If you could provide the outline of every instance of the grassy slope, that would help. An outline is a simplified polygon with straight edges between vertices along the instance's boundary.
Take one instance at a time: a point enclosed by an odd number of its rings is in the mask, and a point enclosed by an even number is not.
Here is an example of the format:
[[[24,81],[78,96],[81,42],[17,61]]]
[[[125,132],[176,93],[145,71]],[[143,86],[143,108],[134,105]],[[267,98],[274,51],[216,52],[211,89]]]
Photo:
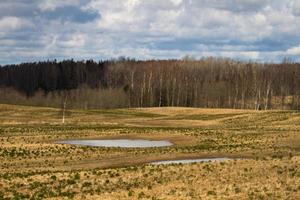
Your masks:
[[[216,109],[170,108],[117,109],[113,110],[73,110],[68,112],[66,125],[61,125],[60,112],[56,109],[20,106],[0,105],[0,197],[51,197],[55,198],[68,197],[80,198],[84,197],[91,198],[109,197],[113,198],[142,198],[171,199],[178,198],[185,199],[198,197],[216,199],[234,198],[273,199],[289,198],[294,199],[300,195],[300,173],[299,169],[300,159],[300,113],[295,111],[263,111]],[[54,142],[61,139],[96,138],[119,138],[121,137],[160,139],[169,139],[176,144],[172,147],[144,149],[99,148],[55,144]],[[217,156],[238,157],[250,158],[246,160],[229,161],[222,163],[212,163],[166,166],[154,166],[142,164],[155,160],[198,157],[219,157]]]

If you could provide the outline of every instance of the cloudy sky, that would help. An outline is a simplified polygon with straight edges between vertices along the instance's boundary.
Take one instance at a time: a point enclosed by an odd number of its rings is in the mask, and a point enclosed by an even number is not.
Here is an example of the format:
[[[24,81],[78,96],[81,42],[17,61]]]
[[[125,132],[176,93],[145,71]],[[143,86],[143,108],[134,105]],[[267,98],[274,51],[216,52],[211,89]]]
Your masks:
[[[105,59],[123,56],[140,59],[152,59],[181,58],[186,55],[198,58],[210,56],[234,58],[244,60],[251,60],[271,62],[279,62],[285,57],[291,58],[295,61],[300,61],[300,0],[0,0],[0,64],[16,63],[52,59],[60,60],[72,58],[76,60],[87,59]]]

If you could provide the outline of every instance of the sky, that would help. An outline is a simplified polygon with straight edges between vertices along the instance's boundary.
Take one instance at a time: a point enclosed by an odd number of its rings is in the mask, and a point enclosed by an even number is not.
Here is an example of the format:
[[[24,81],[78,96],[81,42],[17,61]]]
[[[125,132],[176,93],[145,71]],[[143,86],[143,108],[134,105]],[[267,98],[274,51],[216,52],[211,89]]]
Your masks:
[[[0,0],[0,65],[34,61],[73,59],[77,60],[92,59],[97,60],[124,57],[139,59],[180,59],[187,55],[197,59],[205,57],[223,57],[241,60],[249,60],[261,62],[280,62],[285,58],[289,58],[296,62],[300,62],[300,0]]]

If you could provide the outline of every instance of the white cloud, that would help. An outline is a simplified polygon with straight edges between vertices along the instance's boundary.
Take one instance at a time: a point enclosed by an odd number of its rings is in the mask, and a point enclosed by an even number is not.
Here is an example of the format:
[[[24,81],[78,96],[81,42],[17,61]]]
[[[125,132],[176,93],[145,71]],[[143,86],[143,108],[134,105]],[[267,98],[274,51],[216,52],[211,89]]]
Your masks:
[[[62,40],[60,43],[60,45],[61,45],[68,48],[79,47],[81,47],[85,45],[85,36],[82,34],[73,34],[71,37],[66,40]]]
[[[80,4],[80,0],[41,0],[38,6],[41,10],[42,11],[52,11],[56,9],[57,8],[65,6],[78,6]]]
[[[176,6],[180,5],[183,1],[184,0],[169,0]]]
[[[287,54],[292,55],[300,55],[300,44],[299,46],[293,47],[287,50]]]
[[[32,23],[27,20],[16,17],[5,17],[1,19],[0,20],[0,31],[9,31],[16,30],[22,28],[27,27],[32,25]]]
[[[9,12],[3,12],[3,3],[0,2],[0,37],[0,63],[10,59],[14,63],[13,55],[19,55],[20,59],[69,58],[109,58],[121,56],[128,56],[142,59],[151,58],[180,58],[187,54],[197,58],[204,56],[219,56],[246,59],[279,61],[284,56],[292,56],[296,57],[299,55],[300,33],[300,0],[232,0],[228,1],[222,0],[105,0],[37,0],[28,5],[6,1],[5,7],[13,10]],[[87,12],[97,12],[100,16],[81,24],[71,20],[62,20],[58,17],[47,18],[44,14],[49,11],[63,12],[59,9],[66,6],[76,7]],[[76,15],[76,21],[80,21],[81,14]],[[4,38],[9,31],[10,38]],[[15,16],[5,16],[12,12]],[[26,27],[32,28],[27,31]]]
[[[293,0],[291,4],[291,6],[293,10],[294,14],[299,15],[300,15],[300,1],[298,0]]]

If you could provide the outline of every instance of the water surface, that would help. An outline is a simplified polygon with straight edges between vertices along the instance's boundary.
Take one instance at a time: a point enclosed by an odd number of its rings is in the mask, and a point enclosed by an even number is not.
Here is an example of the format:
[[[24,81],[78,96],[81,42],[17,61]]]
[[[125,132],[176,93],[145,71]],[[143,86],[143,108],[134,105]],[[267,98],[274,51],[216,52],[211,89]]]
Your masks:
[[[156,161],[149,163],[152,164],[158,165],[161,164],[180,164],[178,163],[185,164],[190,163],[207,162],[214,162],[218,161],[220,162],[229,160],[233,160],[229,158],[225,158],[225,157],[223,158],[210,158],[194,159],[189,159],[173,160]]]
[[[140,148],[159,147],[171,146],[174,144],[169,141],[165,140],[154,141],[154,140],[134,139],[109,139],[105,140],[70,140],[60,141],[56,143],[63,144],[82,145],[86,146],[99,147],[113,147],[132,148]]]

